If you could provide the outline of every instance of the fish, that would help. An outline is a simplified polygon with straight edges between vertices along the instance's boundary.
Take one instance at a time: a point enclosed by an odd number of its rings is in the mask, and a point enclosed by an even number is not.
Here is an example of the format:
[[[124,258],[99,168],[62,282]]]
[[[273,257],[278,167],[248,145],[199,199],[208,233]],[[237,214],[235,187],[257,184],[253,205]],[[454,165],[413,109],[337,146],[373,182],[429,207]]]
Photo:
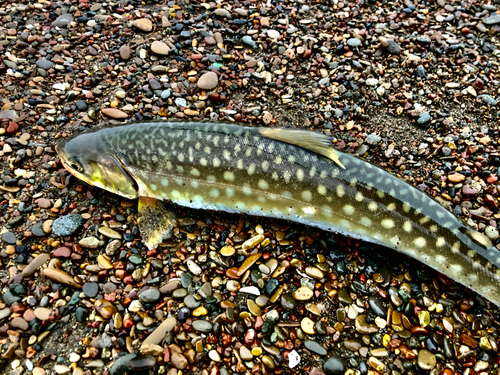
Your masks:
[[[500,253],[487,236],[470,228],[452,213],[429,196],[405,181],[358,157],[334,148],[332,138],[320,132],[290,128],[254,127],[222,122],[150,121],[97,128],[64,139],[56,145],[56,150],[63,165],[71,174],[92,185],[130,199],[138,199],[138,226],[144,242],[151,249],[170,237],[177,223],[172,203],[189,208],[220,211],[287,220],[379,245],[406,254],[476,292],[494,304],[500,307]]]

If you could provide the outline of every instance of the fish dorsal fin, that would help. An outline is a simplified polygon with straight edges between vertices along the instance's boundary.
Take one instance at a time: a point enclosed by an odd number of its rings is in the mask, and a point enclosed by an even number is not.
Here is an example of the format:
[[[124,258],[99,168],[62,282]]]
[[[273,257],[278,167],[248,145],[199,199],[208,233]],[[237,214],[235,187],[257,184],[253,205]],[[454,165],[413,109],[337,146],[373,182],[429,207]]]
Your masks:
[[[492,242],[491,242],[490,238],[483,234],[474,230],[468,228],[463,230],[464,233],[471,238],[474,242],[487,248],[489,248],[493,246]]]
[[[263,136],[290,144],[301,147],[321,155],[333,161],[342,168],[345,169],[344,165],[340,162],[338,154],[336,150],[332,148],[332,140],[329,136],[316,132],[292,129],[274,128],[259,128],[259,133]]]

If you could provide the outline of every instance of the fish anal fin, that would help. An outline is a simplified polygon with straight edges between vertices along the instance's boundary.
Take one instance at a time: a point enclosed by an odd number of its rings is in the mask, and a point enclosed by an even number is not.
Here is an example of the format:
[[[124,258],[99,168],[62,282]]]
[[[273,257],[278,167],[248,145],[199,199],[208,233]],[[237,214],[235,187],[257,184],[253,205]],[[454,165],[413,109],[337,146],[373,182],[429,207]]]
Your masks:
[[[346,169],[339,159],[339,156],[337,152],[332,146],[332,141],[331,137],[320,133],[294,129],[272,128],[259,128],[259,133],[263,136],[290,144],[309,150],[330,159],[343,169]]]
[[[141,196],[139,199],[139,214],[140,216],[138,221],[139,229],[143,238],[143,241],[149,249],[156,248],[162,241],[171,237],[173,228],[176,224],[176,214],[164,201],[154,198]]]

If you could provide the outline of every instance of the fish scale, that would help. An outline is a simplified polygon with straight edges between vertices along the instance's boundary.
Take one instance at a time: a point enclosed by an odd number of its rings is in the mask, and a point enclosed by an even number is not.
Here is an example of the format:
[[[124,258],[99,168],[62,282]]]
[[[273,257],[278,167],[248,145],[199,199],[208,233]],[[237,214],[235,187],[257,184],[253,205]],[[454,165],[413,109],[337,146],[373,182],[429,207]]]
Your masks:
[[[406,182],[355,156],[331,149],[331,138],[321,134],[302,130],[286,129],[254,128],[222,123],[178,122],[146,122],[106,128],[82,134],[57,146],[57,150],[66,167],[78,177],[88,182],[131,198],[148,199],[142,206],[147,207],[149,218],[154,217],[155,201],[169,201],[191,208],[216,210],[289,220],[378,244],[400,251],[420,261],[481,294],[500,306],[500,254],[487,237],[466,227],[451,213],[431,198]],[[168,217],[163,222],[149,225],[147,218],[141,219],[146,244],[154,246],[172,229],[157,227],[173,225],[175,218],[164,208],[162,214]],[[80,165],[79,171],[69,167],[76,159]]]

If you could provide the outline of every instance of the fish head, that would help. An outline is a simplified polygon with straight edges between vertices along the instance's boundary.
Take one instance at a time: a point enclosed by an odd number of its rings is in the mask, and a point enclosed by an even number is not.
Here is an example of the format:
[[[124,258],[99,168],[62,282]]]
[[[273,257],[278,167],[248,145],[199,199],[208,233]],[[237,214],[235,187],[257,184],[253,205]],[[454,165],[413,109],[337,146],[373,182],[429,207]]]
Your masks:
[[[59,142],[56,147],[57,153],[63,165],[71,174],[93,186],[96,186],[127,198],[134,199],[138,197],[138,186],[136,182],[120,161],[117,156],[112,153],[103,141],[100,133],[91,131],[82,133],[78,135]]]

